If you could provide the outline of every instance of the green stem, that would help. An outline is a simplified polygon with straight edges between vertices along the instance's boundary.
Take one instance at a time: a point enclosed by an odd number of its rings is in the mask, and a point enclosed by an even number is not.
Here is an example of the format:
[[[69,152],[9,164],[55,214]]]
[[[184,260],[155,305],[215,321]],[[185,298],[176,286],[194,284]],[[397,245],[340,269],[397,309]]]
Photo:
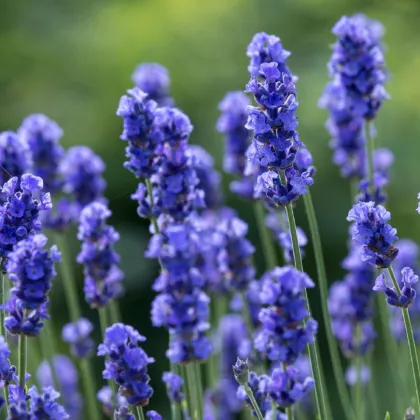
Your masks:
[[[114,299],[110,301],[108,305],[109,313],[109,320],[110,318],[112,324],[119,322],[122,319],[118,302]]]
[[[6,418],[9,411],[9,394],[8,385],[4,385],[3,391],[5,402]]]
[[[70,319],[74,322],[81,317],[81,309],[79,303],[75,281],[71,268],[73,264],[71,260],[69,251],[66,239],[64,234],[55,234],[54,238],[61,253],[62,257],[62,262],[59,266],[60,273],[67,303],[68,309],[70,315]]]
[[[287,420],[293,420],[293,410],[291,406],[287,407],[286,410]]]
[[[84,357],[79,360],[80,371],[82,378],[82,383],[85,397],[85,401],[87,401],[87,406],[88,418],[94,420],[100,420],[101,418],[96,402],[97,400],[94,384],[94,376],[92,366],[88,358]]]
[[[191,418],[193,418],[193,413],[194,409],[193,404],[193,395],[191,392],[191,386],[189,382],[189,377],[187,369],[187,365],[181,365],[181,375],[183,376],[184,382],[184,388],[186,399],[186,403],[189,411],[191,415]]]
[[[368,383],[367,388],[368,386],[368,392],[369,406],[368,406],[370,410],[368,414],[371,417],[367,417],[374,419],[379,418],[379,412],[378,399],[377,401],[378,396],[376,390],[375,384],[374,382],[375,374],[374,370],[372,354],[369,354],[367,363],[371,373],[371,378]]]
[[[373,188],[373,178],[374,168],[373,163],[374,147],[375,149],[374,141],[373,137],[370,136],[370,123],[367,121],[365,121],[366,150],[367,166],[367,175],[369,182],[369,188]]]
[[[321,420],[328,418],[328,413],[324,398],[324,394],[319,360],[318,359],[317,349],[315,343],[313,344],[308,344],[308,351],[315,384],[315,394],[319,416]],[[288,218],[291,240],[292,238],[293,253],[295,264],[295,268],[302,272],[303,272],[303,267],[299,244],[298,243],[296,225],[292,205],[286,205],[286,210]],[[305,296],[309,317],[311,313],[306,290],[305,288]],[[282,182],[286,182],[284,172],[281,172]]]
[[[355,408],[356,414],[358,419],[362,420],[364,418],[363,411],[363,402],[362,395],[363,385],[361,376],[362,368],[362,358],[363,357],[360,356],[356,357],[356,363],[357,381],[355,385]]]
[[[98,310],[100,325],[102,336],[104,339],[105,337],[105,331],[108,325],[108,321],[107,316],[106,307],[101,307],[103,308],[98,308]]]
[[[145,420],[145,419],[142,407],[138,406],[136,406],[136,410],[138,419],[141,420]]]
[[[188,403],[189,407],[190,415],[191,413],[192,420],[203,420],[198,417],[199,413],[198,402],[197,388],[195,372],[194,364],[192,362],[185,364],[185,378],[186,386],[188,390],[187,394],[189,399]]]
[[[149,179],[145,178],[145,183],[150,201],[150,206],[151,214],[153,211],[153,190],[152,185]],[[159,227],[157,223],[157,221],[155,217],[151,216],[151,222],[154,228],[155,233],[159,233]]]
[[[332,369],[338,393],[346,418],[350,420],[355,417],[347,387],[345,381],[338,348],[337,343],[332,332],[331,325],[330,314],[328,308],[328,287],[327,278],[320,234],[312,199],[309,190],[303,197],[309,225],[315,258],[316,264],[318,284],[320,295],[321,306],[329,351],[331,360]]]
[[[418,407],[420,411],[420,370],[417,352],[410,318],[408,308],[401,308],[403,315],[409,349],[412,368],[414,377],[416,392]],[[397,294],[399,296],[401,296],[401,291],[397,280],[394,272],[392,266],[388,267],[388,272],[390,276]]]
[[[250,400],[254,410],[258,419],[259,420],[264,420],[264,418],[258,405],[254,397],[252,389],[247,385],[244,385],[244,388]]]
[[[201,367],[199,363],[197,362],[193,363],[194,367],[194,371],[195,381],[197,389],[197,398],[198,418],[201,420],[203,420],[204,416],[203,395],[202,381],[201,374]]]
[[[1,277],[1,287],[0,291],[1,295],[0,301],[1,305],[5,304],[6,297],[5,292],[5,287],[6,277],[4,272],[2,270]],[[5,313],[4,309],[0,309],[0,335],[1,335],[6,338],[6,330],[4,326]]]
[[[276,266],[276,262],[275,249],[274,244],[269,231],[265,223],[265,211],[264,207],[262,203],[255,201],[254,204],[254,209],[258,230],[259,235],[262,248],[266,262],[266,270],[270,270]]]
[[[27,338],[22,332],[19,336],[18,352],[19,356],[18,372],[19,376],[19,384],[22,389],[25,389],[25,378],[27,367],[26,369],[27,357]]]

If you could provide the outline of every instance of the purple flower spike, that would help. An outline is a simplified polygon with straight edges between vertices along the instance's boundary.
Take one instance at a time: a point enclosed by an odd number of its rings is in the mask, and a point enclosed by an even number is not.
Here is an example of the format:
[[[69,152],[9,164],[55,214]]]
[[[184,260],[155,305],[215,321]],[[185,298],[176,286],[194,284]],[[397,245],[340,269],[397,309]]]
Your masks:
[[[40,394],[35,386],[32,386],[28,391],[28,395],[30,398],[30,403],[31,419],[40,419],[45,418],[53,420],[62,420],[70,418],[63,406],[62,406],[55,401],[60,397],[60,394],[51,387],[42,388],[44,393]]]
[[[380,291],[384,292],[387,298],[388,304],[396,307],[407,308],[411,305],[414,300],[416,296],[416,291],[413,287],[418,281],[418,276],[414,274],[413,269],[406,267],[401,270],[401,282],[402,287],[400,296],[394,286],[391,288],[387,286],[385,274],[381,273],[377,278],[374,285],[373,290],[376,291]]]
[[[13,177],[19,177],[30,169],[32,163],[31,156],[28,144],[14,132],[10,131],[5,131],[0,133],[0,184],[3,185],[8,180]]]
[[[270,360],[283,362],[287,364],[293,364],[308,344],[314,342],[318,323],[311,317],[304,325],[303,320],[307,317],[308,313],[303,293],[304,289],[314,287],[313,281],[304,273],[290,267],[276,267],[270,272],[266,273],[262,280],[263,284],[260,296],[262,303],[270,306],[261,309],[259,316],[262,326],[261,330],[255,336],[254,344],[257,350],[266,354]]]
[[[64,155],[64,150],[59,142],[63,134],[62,130],[56,122],[41,114],[33,114],[24,119],[18,131],[19,136],[29,147],[32,155],[33,165],[33,170],[34,174],[42,178],[46,189],[52,194],[58,193],[61,189],[62,185],[62,181],[59,177],[58,169],[60,162]]]
[[[169,91],[170,85],[170,79],[168,69],[157,63],[143,63],[137,66],[132,76],[133,81],[137,87],[148,95],[148,99],[155,101],[160,106],[173,106],[173,99],[170,95]]]
[[[8,275],[14,286],[11,290],[11,298],[7,304],[6,309],[9,313],[5,320],[5,326],[11,334],[18,334],[22,333],[31,336],[38,335],[43,324],[40,320],[48,317],[46,310],[48,299],[47,295],[52,285],[52,281],[56,274],[54,266],[56,262],[61,261],[61,256],[55,244],[49,251],[44,249],[47,242],[46,236],[42,234],[38,234],[29,237],[17,244],[13,252],[9,253],[9,258],[6,265]]]
[[[275,404],[279,407],[283,408],[291,406],[295,404],[305,397],[314,387],[314,381],[312,377],[307,377],[302,380],[299,371],[293,367],[288,367],[285,369],[277,368],[273,370],[269,383],[268,388],[269,395]]]
[[[347,220],[351,222],[355,222],[352,228],[352,238],[354,242],[362,246],[361,259],[375,265],[379,269],[384,268],[388,268],[398,255],[398,249],[393,246],[393,243],[399,238],[396,236],[397,230],[387,223],[391,218],[390,213],[382,205],[375,206],[375,202],[361,202],[353,206],[348,215]]]
[[[184,382],[180,376],[175,374],[171,372],[164,372],[162,377],[162,381],[166,384],[168,394],[170,401],[175,403],[181,405],[185,398],[185,397],[181,390],[182,386]]]
[[[98,346],[98,356],[107,356],[110,358],[105,361],[105,369],[103,372],[104,379],[115,381],[120,388],[119,393],[127,399],[128,404],[142,406],[146,406],[153,393],[153,389],[148,385],[150,378],[147,373],[147,365],[154,362],[154,359],[149,357],[138,345],[139,342],[144,342],[146,339],[142,336],[132,327],[121,323],[116,323],[106,329],[104,343]]]
[[[146,414],[150,420],[162,420],[162,416],[159,415],[156,411],[152,410],[153,411],[148,411]]]
[[[110,210],[103,204],[99,202],[93,202],[82,210],[80,217],[80,221],[78,233],[78,239],[82,241],[82,248],[77,258],[77,262],[84,265],[85,284],[84,289],[86,301],[92,307],[104,307],[112,299],[114,299],[121,295],[123,274],[118,265],[120,257],[114,250],[114,245],[119,239],[119,235],[112,226],[106,225],[106,220],[111,214]]]
[[[84,318],[79,318],[76,322],[65,324],[62,330],[62,337],[63,341],[67,342],[71,345],[71,349],[72,353],[75,357],[81,358],[89,356],[93,352],[94,346],[93,340],[90,336],[93,330],[93,325],[88,319]]]
[[[32,174],[23,174],[20,179],[14,176],[2,186],[0,190],[0,258],[4,261],[12,250],[14,245],[31,235],[41,231],[42,224],[39,218],[41,212],[51,210],[52,206],[49,193],[42,193],[43,183],[42,179]]]

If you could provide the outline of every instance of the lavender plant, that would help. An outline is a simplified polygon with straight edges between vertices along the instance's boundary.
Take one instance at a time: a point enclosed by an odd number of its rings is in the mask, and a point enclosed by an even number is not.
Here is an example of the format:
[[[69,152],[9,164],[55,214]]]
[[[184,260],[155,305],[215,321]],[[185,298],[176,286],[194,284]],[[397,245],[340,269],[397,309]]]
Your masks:
[[[158,261],[161,270],[152,287],[156,295],[149,310],[152,326],[165,328],[169,339],[165,352],[168,362],[161,377],[168,394],[170,412],[153,396],[157,383],[150,350],[156,351],[154,336],[148,341],[133,327],[123,323],[117,301],[123,294],[124,277],[116,247],[121,235],[107,222],[112,214],[105,197],[104,162],[89,147],[75,146],[66,151],[59,143],[63,133],[58,124],[41,113],[26,117],[17,131],[0,133],[0,252],[2,276],[0,334],[0,417],[12,420],[70,419],[163,420],[161,413],[172,420],[232,420],[238,417],[271,420],[335,419],[358,420],[382,418],[375,408],[375,393],[365,400],[362,392],[372,392],[375,373],[372,357],[378,333],[386,335],[384,350],[392,364],[390,379],[398,391],[389,408],[397,417],[416,418],[411,403],[420,411],[420,367],[416,345],[419,339],[418,246],[410,240],[399,241],[385,206],[393,156],[391,150],[374,147],[375,130],[373,122],[388,95],[384,85],[388,77],[385,67],[382,25],[362,15],[341,18],[332,29],[337,38],[329,65],[331,78],[318,104],[330,112],[326,126],[332,138],[333,160],[351,184],[351,196],[349,253],[342,263],[346,275],[328,287],[319,229],[309,189],[316,177],[314,159],[298,131],[297,77],[290,71],[287,60],[290,55],[277,36],[258,32],[247,47],[249,81],[244,91],[229,91],[218,107],[221,113],[216,126],[224,138],[223,170],[236,178],[230,184],[230,191],[254,205],[261,246],[255,246],[247,236],[250,226],[226,203],[214,158],[203,148],[189,143],[194,128],[187,114],[174,106],[168,69],[156,63],[141,63],[131,76],[135,86],[121,97],[116,113],[123,123],[121,138],[126,144],[126,167],[140,182],[131,197],[137,204],[137,214],[150,222],[150,240],[144,256]],[[49,306],[58,265],[69,312],[68,322],[61,329],[62,344],[57,342],[57,319]],[[341,407],[333,404],[331,383],[327,378],[327,365],[320,355],[318,327],[311,308],[320,303],[334,382]],[[318,275],[314,281],[303,269],[303,250],[311,241]],[[63,237],[74,235],[71,225],[78,224],[77,239],[82,242],[79,254],[73,260]],[[306,209],[310,235],[296,224],[295,209],[302,201]],[[89,361],[98,355],[106,360],[102,378],[95,378]],[[75,261],[83,267],[85,308],[80,304]],[[95,325],[88,310],[98,310],[102,337],[98,347]],[[265,272],[255,267],[254,256],[265,255]],[[375,296],[378,296],[381,330],[377,332]],[[68,345],[71,358],[54,350]],[[46,248],[47,235],[60,244]],[[405,335],[409,357],[403,358]],[[402,376],[411,366],[412,380]],[[339,348],[347,360],[343,369]]]

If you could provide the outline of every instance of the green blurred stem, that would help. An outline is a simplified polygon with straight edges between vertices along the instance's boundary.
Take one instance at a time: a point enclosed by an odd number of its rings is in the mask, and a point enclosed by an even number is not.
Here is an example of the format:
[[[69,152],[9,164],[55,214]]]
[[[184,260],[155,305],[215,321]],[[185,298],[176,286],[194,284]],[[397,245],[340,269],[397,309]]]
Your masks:
[[[250,400],[254,410],[257,416],[258,420],[264,420],[264,418],[258,405],[254,397],[252,389],[247,385],[243,385],[244,389],[248,396]]]
[[[374,139],[370,134],[370,130],[371,124],[372,123],[367,120],[365,122],[366,149],[367,165],[367,175],[369,182],[369,188],[373,188],[373,175],[374,171],[373,158],[375,145],[374,143]]]
[[[308,351],[315,384],[315,391],[318,413],[321,420],[325,420],[329,418],[327,409],[324,398],[324,393],[322,381],[322,377],[316,344],[308,344]],[[296,224],[292,205],[290,204],[285,206],[288,219],[291,239],[292,239],[293,253],[295,264],[295,268],[302,272],[303,272],[303,266],[297,234]],[[311,316],[311,312],[306,289],[305,290],[305,297],[309,316]],[[287,183],[286,177],[284,171],[279,172],[283,184],[286,185]]]
[[[145,420],[145,419],[142,407],[138,406],[136,406],[136,410],[138,419],[141,420]]]
[[[331,361],[332,369],[339,396],[345,415],[348,420],[355,418],[354,410],[353,410],[347,386],[346,385],[337,342],[332,332],[331,325],[330,314],[328,308],[328,287],[327,278],[320,234],[315,211],[309,189],[307,193],[303,195],[303,198],[308,220],[315,258],[319,291],[324,324]]]
[[[184,373],[185,375],[184,380],[186,385],[188,401],[189,410],[191,415],[192,420],[198,420],[196,419],[203,420],[198,417],[199,414],[197,388],[196,380],[194,363],[189,361],[184,367]]]
[[[151,215],[153,211],[153,192],[152,185],[149,179],[145,178],[145,183],[150,201],[150,205]],[[154,228],[155,233],[159,233],[159,227],[157,223],[157,221],[155,217],[151,216],[151,222]]]
[[[41,349],[42,358],[49,364],[51,371],[52,375],[53,387],[58,390],[59,388],[58,384],[58,380],[53,361],[53,359],[56,354],[56,350],[54,340],[54,334],[51,333],[52,326],[50,322],[44,323],[43,333],[39,340]]]
[[[265,218],[266,214],[264,207],[262,203],[257,200],[254,204],[254,211],[256,220],[263,253],[266,261],[266,270],[270,270],[276,266],[276,262],[275,249],[274,244],[269,231],[265,223]]]
[[[6,418],[9,411],[9,394],[8,385],[4,385],[3,390],[3,391],[5,402]]]
[[[410,318],[408,308],[401,308],[404,320],[404,323],[406,331],[412,367],[415,383],[416,392],[418,407],[420,411],[420,370],[417,352]],[[388,272],[390,276],[397,294],[399,296],[401,296],[401,291],[397,280],[394,272],[392,266],[388,267]]]
[[[357,351],[358,354],[355,361],[357,378],[355,386],[355,395],[354,393],[355,398],[354,402],[356,415],[357,415],[357,419],[363,420],[364,416],[363,409],[363,405],[362,392],[363,390],[362,373],[363,358],[360,354],[360,351]],[[361,327],[359,323],[356,327],[356,345],[359,346],[361,338]]]
[[[60,273],[62,280],[70,318],[73,322],[77,320],[81,317],[81,309],[79,303],[76,285],[74,277],[71,268],[73,264],[71,261],[67,241],[64,234],[55,234],[54,239],[61,253],[62,258],[62,262],[59,266]]]
[[[203,391],[203,387],[201,375],[201,367],[200,365],[197,361],[193,363],[194,367],[194,371],[195,381],[197,388],[197,399],[198,415],[200,420],[204,419],[204,408]]]
[[[27,368],[26,363],[27,365],[27,338],[22,332],[19,336],[18,353],[19,360],[18,362],[18,366],[19,384],[22,389],[25,389],[25,377]]]
[[[106,307],[100,307],[102,308],[98,308],[98,310],[100,325],[102,336],[102,338],[105,338],[105,331],[108,325],[108,323]]]
[[[76,284],[71,267],[72,267],[71,257],[66,238],[63,234],[55,234],[54,239],[61,253],[62,258],[62,262],[59,266],[60,273],[64,290],[65,297],[71,321],[76,322],[82,315],[81,307],[79,302]],[[82,377],[83,387],[86,398],[86,407],[89,415],[89,419],[96,420],[101,419],[96,396],[96,390],[95,379],[90,360],[82,358],[78,360],[79,369]],[[55,370],[52,364],[52,370],[55,375]],[[41,341],[41,347],[43,346],[42,339]]]
[[[118,302],[114,299],[108,303],[109,314],[109,318],[112,324],[119,322],[122,319]]]

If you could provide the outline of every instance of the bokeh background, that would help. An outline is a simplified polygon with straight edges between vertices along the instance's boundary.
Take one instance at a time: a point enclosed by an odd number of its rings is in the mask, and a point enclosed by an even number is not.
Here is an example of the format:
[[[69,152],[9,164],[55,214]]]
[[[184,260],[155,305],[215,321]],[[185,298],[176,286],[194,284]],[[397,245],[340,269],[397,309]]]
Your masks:
[[[149,338],[144,348],[158,360],[150,370],[157,393],[151,405],[165,414],[163,388],[159,382],[162,369],[166,368],[165,350],[167,344],[165,331],[151,327],[149,314],[153,293],[150,288],[157,271],[157,264],[142,257],[149,237],[147,224],[136,216],[136,205],[129,197],[136,187],[134,176],[122,167],[125,145],[119,138],[122,122],[114,115],[120,96],[132,86],[131,75],[137,63],[156,61],[168,67],[172,80],[172,92],[178,106],[189,115],[195,128],[190,142],[203,145],[215,158],[217,167],[221,169],[223,149],[222,137],[214,130],[218,112],[217,105],[228,90],[243,89],[248,77],[245,49],[255,31],[266,31],[280,36],[285,47],[293,52],[288,64],[298,77],[299,113],[301,137],[313,153],[318,171],[312,191],[322,235],[329,282],[343,275],[339,262],[345,256],[348,224],[345,220],[350,204],[350,188],[331,161],[328,135],[324,128],[326,113],[317,108],[317,101],[328,78],[326,67],[333,38],[331,28],[341,15],[362,12],[382,22],[386,26],[387,61],[391,77],[387,87],[391,97],[377,117],[378,143],[392,149],[396,158],[389,193],[389,207],[400,236],[420,240],[420,224],[416,211],[416,196],[420,188],[419,173],[420,67],[419,36],[420,2],[416,0],[215,0],[209,1],[187,0],[30,0],[4,1],[0,3],[0,130],[15,130],[27,114],[37,112],[44,113],[59,123],[65,132],[64,146],[87,144],[106,161],[107,196],[113,213],[112,222],[121,234],[118,250],[121,254],[127,292],[120,305],[125,322],[132,324]],[[250,236],[257,247],[257,263],[261,272],[264,252],[259,245],[253,214],[248,206],[231,195],[228,190],[229,176],[223,176],[226,204],[233,206],[250,225]],[[53,295],[52,310],[57,336],[66,316],[62,291],[58,280]],[[378,369],[383,376],[383,408],[387,407],[387,394],[394,392],[386,383],[386,369]],[[309,247],[304,263],[308,272],[315,277],[312,253]],[[307,226],[301,202],[297,204],[297,218],[300,226]],[[74,263],[75,281],[82,285],[81,269]],[[313,296],[315,317],[319,314],[317,291]],[[79,246],[73,231],[72,253],[76,254]],[[318,338],[322,349],[326,350],[322,327]],[[86,308],[86,316],[97,322],[96,313]],[[375,351],[375,358],[381,361],[381,345]],[[323,359],[328,374],[328,357],[324,351]],[[65,352],[65,347],[57,342],[57,347]],[[102,360],[97,363],[98,378]]]

